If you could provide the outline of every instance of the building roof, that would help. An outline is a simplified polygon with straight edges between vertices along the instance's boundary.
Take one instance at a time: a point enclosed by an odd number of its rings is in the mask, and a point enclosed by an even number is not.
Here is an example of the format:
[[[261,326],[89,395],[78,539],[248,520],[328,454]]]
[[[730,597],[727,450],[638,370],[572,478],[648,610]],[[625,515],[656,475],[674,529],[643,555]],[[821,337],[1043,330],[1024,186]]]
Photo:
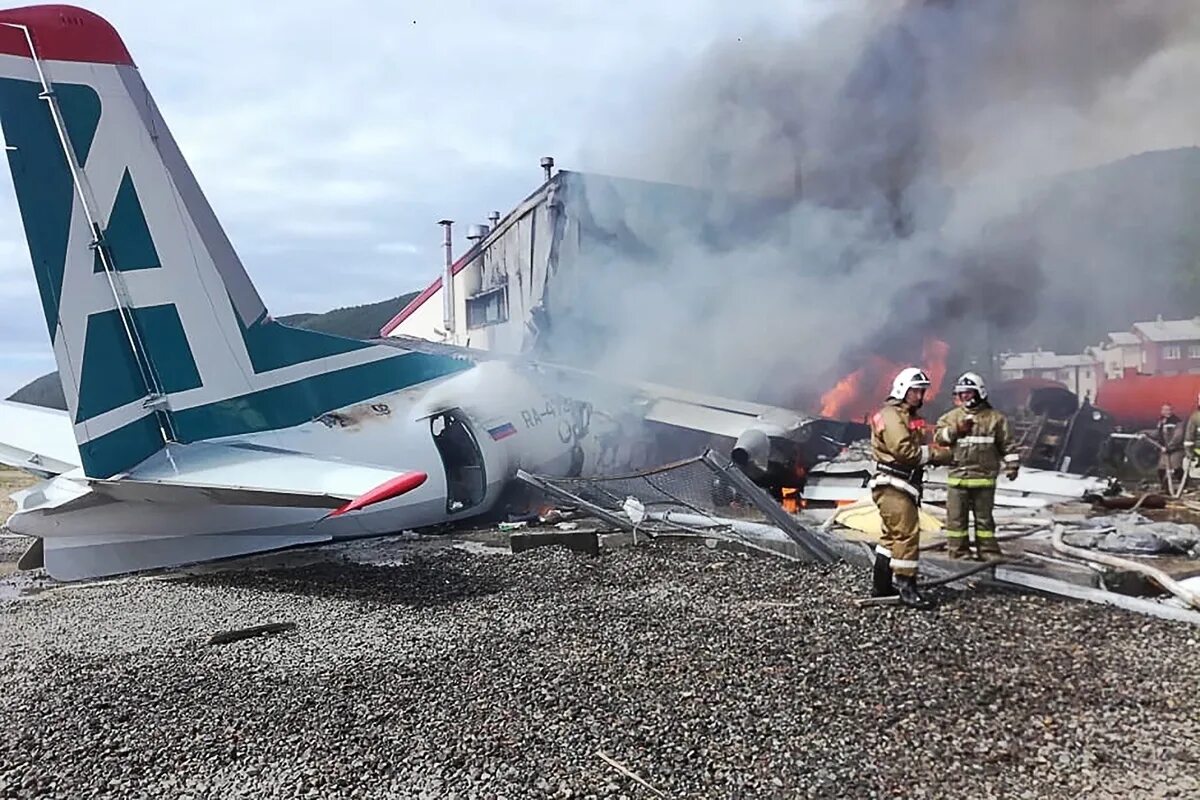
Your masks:
[[[529,205],[537,200],[554,183],[566,172],[561,170],[557,175],[544,183],[521,203],[498,222],[483,239],[477,242],[451,264],[451,276],[456,276],[469,265],[482,250],[528,210]],[[434,281],[407,305],[381,329],[380,336],[386,338],[401,324],[441,290],[443,282],[443,275],[439,275]]]
[[[1007,354],[1002,357],[1002,370],[1011,371],[1046,370],[1079,367],[1093,367],[1098,365],[1100,361],[1092,354],[1078,354],[1060,355],[1050,351],[1037,351],[1033,352]]]
[[[564,208],[570,207],[587,219],[580,219],[581,235],[593,245],[599,243],[609,248],[624,245],[646,249],[636,232],[628,228],[628,219],[635,218],[648,230],[664,229],[663,219],[677,233],[690,223],[696,226],[698,236],[711,198],[710,192],[696,187],[564,170],[559,170],[552,178],[541,185],[503,218],[488,235],[455,261],[450,270],[455,276],[471,265],[477,257],[534,208],[551,197]],[[443,279],[439,276],[379,331],[382,337],[390,336],[405,320],[441,291]]]
[[[1134,331],[1149,341],[1157,343],[1191,341],[1195,340],[1200,341],[1200,318],[1181,320],[1164,320],[1160,318],[1153,322],[1139,322],[1134,324]]]
[[[1137,335],[1128,331],[1109,332],[1108,335],[1109,344],[1117,346],[1134,346],[1139,345],[1141,341]]]
[[[442,287],[443,277],[439,276],[425,289],[412,300],[381,329],[380,333],[381,337],[388,337],[399,325],[439,291]],[[478,248],[474,247],[452,264],[452,275],[456,275],[464,269],[475,255]]]

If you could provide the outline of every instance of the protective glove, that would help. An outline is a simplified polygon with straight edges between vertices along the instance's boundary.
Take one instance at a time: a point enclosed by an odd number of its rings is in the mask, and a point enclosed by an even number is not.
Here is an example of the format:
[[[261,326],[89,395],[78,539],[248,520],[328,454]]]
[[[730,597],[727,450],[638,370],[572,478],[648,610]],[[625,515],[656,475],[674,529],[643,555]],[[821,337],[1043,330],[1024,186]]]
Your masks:
[[[1013,467],[1006,470],[1006,476],[1009,481],[1014,481],[1017,479],[1019,472],[1019,467]]]
[[[959,437],[967,435],[973,430],[974,424],[974,419],[970,417],[964,417],[955,425],[955,434]]]

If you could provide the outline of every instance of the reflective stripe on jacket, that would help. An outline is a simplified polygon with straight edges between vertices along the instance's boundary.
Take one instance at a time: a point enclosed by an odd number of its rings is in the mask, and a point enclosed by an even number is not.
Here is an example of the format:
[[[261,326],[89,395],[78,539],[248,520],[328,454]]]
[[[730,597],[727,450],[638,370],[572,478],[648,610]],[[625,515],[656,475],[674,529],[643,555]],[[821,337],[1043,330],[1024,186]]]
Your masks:
[[[947,485],[968,488],[981,488],[995,485],[995,480],[1002,468],[1019,467],[1020,457],[1012,440],[1011,431],[1006,415],[984,403],[973,409],[959,406],[944,414],[937,422],[935,443],[952,448],[953,461]],[[957,432],[958,424],[969,417],[974,423],[970,431],[960,436]]]
[[[870,483],[871,487],[891,486],[907,493],[918,499],[920,495],[922,468],[931,461],[930,448],[924,444],[925,422],[901,401],[889,400],[887,404],[874,415],[871,422],[871,442],[874,458],[878,466],[875,476]]]

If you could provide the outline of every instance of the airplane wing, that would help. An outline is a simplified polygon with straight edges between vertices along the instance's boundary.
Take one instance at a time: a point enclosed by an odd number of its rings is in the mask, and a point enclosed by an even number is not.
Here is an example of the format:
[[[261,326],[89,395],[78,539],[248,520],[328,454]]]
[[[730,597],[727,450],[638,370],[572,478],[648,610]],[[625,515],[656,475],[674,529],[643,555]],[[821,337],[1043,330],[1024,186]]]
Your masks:
[[[63,411],[9,401],[0,401],[0,464],[28,472],[43,478],[50,477],[79,468],[81,462],[69,414]]]
[[[566,379],[596,387],[600,385],[620,387],[641,403],[646,420],[716,435],[736,439],[753,423],[768,423],[790,432],[815,419],[791,410],[747,401],[710,395],[644,381],[632,381],[559,364],[533,360],[527,357],[489,352],[406,336],[394,336],[372,341],[408,350],[458,358],[474,362],[501,360],[524,366],[543,373],[554,373]]]
[[[417,471],[401,471],[252,444],[202,442],[190,444],[170,444],[134,469],[108,479],[89,479],[78,469],[61,475],[60,485],[67,480],[81,488],[79,492],[43,496],[27,495],[19,506],[21,511],[62,507],[83,500],[89,492],[112,500],[153,502],[185,505],[210,504],[330,509],[334,516],[404,494],[425,482],[427,474]]]
[[[43,567],[58,580],[75,580],[245,555],[296,545],[320,544],[333,540],[330,531],[312,524],[409,493],[427,481],[426,472],[394,470],[247,444],[199,443],[182,445],[172,444],[129,472],[101,480],[86,478],[80,468],[58,475],[13,495],[19,510],[9,522],[11,530],[38,538],[19,564],[22,569]],[[84,534],[60,532],[55,524],[60,514],[83,511],[112,501],[167,506],[189,533],[146,527],[147,521],[131,513],[118,528],[95,529]],[[289,510],[326,509],[324,516],[291,517],[279,530],[240,530],[221,520],[245,505],[250,513],[260,513],[263,506]],[[161,526],[163,515],[153,517]]]

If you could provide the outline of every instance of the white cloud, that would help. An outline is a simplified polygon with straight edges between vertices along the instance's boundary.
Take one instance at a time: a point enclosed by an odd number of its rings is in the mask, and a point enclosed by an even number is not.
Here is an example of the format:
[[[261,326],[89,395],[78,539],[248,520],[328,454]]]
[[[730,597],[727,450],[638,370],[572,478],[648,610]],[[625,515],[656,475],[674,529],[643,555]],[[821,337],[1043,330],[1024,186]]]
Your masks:
[[[393,242],[385,242],[377,244],[375,248],[376,252],[389,255],[398,254],[405,254],[409,255],[421,253],[422,248],[410,242],[398,241]]]

